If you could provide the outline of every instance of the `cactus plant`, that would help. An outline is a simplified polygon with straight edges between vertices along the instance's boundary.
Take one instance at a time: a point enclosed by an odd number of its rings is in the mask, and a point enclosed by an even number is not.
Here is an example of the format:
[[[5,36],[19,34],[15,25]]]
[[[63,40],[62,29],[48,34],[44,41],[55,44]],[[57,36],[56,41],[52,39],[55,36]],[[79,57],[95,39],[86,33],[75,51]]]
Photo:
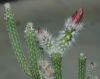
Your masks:
[[[61,31],[60,32],[57,38],[52,37],[52,35],[48,33],[48,31],[41,28],[39,28],[35,30],[34,28],[34,24],[32,24],[32,22],[27,23],[24,33],[25,43],[26,41],[26,46],[28,50],[29,58],[29,62],[28,60],[25,56],[21,47],[20,42],[16,28],[16,25],[14,21],[14,15],[11,9],[11,7],[9,3],[6,3],[4,6],[4,18],[6,22],[7,26],[6,26],[9,36],[12,46],[15,51],[15,54],[17,58],[18,62],[20,65],[22,69],[30,78],[35,79],[62,79],[62,59],[63,55],[66,51],[66,48],[70,47],[75,40],[76,35],[77,36],[83,25],[83,23],[81,23],[81,20],[83,16],[83,9],[81,8],[74,13],[73,16],[69,17],[65,22],[65,25],[63,30]],[[79,79],[85,79],[86,67],[86,57],[81,52],[79,59]],[[45,56],[45,53],[47,53],[50,58],[51,59],[47,59]],[[93,78],[88,78],[91,79]]]
[[[79,79],[85,79],[86,67],[86,58],[83,53],[80,53],[79,62]]]

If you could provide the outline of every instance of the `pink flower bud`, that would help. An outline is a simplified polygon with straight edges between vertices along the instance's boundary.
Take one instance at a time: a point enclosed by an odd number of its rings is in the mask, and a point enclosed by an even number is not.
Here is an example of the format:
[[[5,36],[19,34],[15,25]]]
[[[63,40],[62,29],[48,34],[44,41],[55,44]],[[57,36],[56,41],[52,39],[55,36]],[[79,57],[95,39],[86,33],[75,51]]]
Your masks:
[[[76,24],[80,22],[83,16],[83,8],[79,8],[73,15],[72,17],[72,21],[75,25]]]

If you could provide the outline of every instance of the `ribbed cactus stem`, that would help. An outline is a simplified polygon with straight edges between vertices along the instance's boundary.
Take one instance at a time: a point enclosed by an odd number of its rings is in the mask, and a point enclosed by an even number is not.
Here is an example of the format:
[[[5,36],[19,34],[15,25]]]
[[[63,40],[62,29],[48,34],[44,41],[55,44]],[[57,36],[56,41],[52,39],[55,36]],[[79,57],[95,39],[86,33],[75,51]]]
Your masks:
[[[52,53],[51,55],[51,59],[54,70],[54,79],[62,79],[62,68],[61,70],[62,62],[62,57],[60,53]]]
[[[86,67],[86,58],[83,53],[80,53],[79,62],[79,79],[85,79]]]
[[[36,37],[35,30],[33,28],[33,24],[32,23],[28,23],[25,30],[25,38],[28,50],[29,50],[30,59],[31,65],[31,71],[33,78],[38,79],[40,79],[40,76],[37,62],[37,58],[36,54],[38,53],[37,50],[38,52],[37,45]]]
[[[63,51],[68,44],[69,42],[70,41],[72,40],[72,31],[68,31],[66,30],[64,35],[62,39],[60,41],[60,46],[62,50],[63,48]]]
[[[4,14],[4,18],[6,22],[7,26],[6,26],[9,36],[12,46],[15,51],[16,56],[19,63],[24,72],[28,75],[31,76],[31,74],[29,68],[27,64],[26,59],[23,53],[23,49],[22,51],[18,37],[18,34],[16,30],[16,26],[13,18],[13,14],[11,10],[10,5],[11,4],[7,3],[5,5],[5,11],[4,9],[5,13]]]
[[[37,49],[37,54],[36,55],[38,60],[44,59],[44,55],[45,57],[44,52],[44,51],[42,47],[40,47],[39,43],[37,47],[38,51]]]

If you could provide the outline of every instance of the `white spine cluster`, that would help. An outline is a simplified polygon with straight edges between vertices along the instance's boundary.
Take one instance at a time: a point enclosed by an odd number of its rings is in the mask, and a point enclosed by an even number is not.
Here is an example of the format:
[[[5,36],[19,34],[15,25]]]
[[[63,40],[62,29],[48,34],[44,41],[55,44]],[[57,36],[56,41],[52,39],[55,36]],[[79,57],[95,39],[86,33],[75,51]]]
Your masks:
[[[53,69],[50,64],[47,60],[39,60],[38,62],[40,73],[42,76],[42,78],[47,79],[53,79],[54,70]]]
[[[48,54],[52,55],[51,54],[51,50],[52,51],[54,46],[52,45],[54,45],[54,41],[52,37],[47,31],[43,29],[40,29],[36,31],[37,38],[39,42],[41,47],[44,48],[45,51],[49,53]]]
[[[58,49],[62,55],[63,55],[63,53],[67,50],[65,49],[71,47],[73,42],[75,42],[75,39],[78,35],[79,29],[80,31],[83,25],[82,23],[76,24],[73,23],[71,18],[67,18],[69,19],[65,21],[65,26],[63,30],[59,32],[61,33],[60,34],[57,39],[57,44],[56,42],[57,46],[55,46],[59,48]]]
[[[81,30],[81,29],[83,25],[82,23],[78,23],[78,24],[73,23],[71,16],[70,19],[69,17],[67,21],[65,21],[65,26],[63,30],[61,31],[60,32],[60,33],[56,40],[52,38],[52,37],[46,30],[42,29],[40,29],[38,33],[38,31],[36,31],[38,40],[39,41],[41,46],[43,47],[45,51],[51,55],[53,53],[61,53],[62,56],[63,54],[66,50],[67,48],[71,47],[72,43],[75,42],[75,38],[77,37],[79,30]]]
[[[87,66],[86,79],[98,79],[98,76],[96,74],[96,65],[97,67],[96,63],[92,62],[90,64],[89,62]]]
[[[65,28],[70,31],[73,29],[77,31],[81,30],[83,26],[83,24],[81,23],[76,23],[76,24],[73,22],[71,17],[69,18],[65,21]]]
[[[26,33],[29,32],[34,31],[32,22],[28,22],[26,26],[26,28],[24,32]]]
[[[4,6],[6,9],[9,8],[11,8],[10,3],[5,3]]]

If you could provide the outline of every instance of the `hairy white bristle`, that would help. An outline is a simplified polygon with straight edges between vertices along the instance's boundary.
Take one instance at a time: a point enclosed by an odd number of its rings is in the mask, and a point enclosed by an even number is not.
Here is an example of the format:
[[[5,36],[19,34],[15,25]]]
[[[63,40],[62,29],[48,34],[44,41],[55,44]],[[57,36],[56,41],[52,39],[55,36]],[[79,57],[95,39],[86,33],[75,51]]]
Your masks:
[[[45,79],[52,79],[54,71],[49,61],[45,60],[39,60],[38,65],[39,63],[39,67],[41,74],[44,78]]]
[[[80,53],[80,56],[83,57],[84,55],[84,53]]]
[[[5,3],[4,6],[6,8],[10,8],[10,3]]]
[[[24,33],[27,33],[28,31],[28,33],[32,31],[34,31],[33,25],[32,22],[28,22],[25,29]]]
[[[33,23],[32,22],[28,22],[28,24],[26,25],[33,26]]]

